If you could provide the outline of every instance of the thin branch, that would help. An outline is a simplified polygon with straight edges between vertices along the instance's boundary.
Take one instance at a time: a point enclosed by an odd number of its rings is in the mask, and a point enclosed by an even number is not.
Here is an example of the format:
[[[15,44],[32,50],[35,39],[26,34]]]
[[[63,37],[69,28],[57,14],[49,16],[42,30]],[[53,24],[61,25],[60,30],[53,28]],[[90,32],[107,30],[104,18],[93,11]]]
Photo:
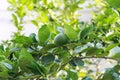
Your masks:
[[[98,58],[105,59],[109,59],[118,61],[119,60],[111,57],[102,56],[104,57],[91,56],[81,57],[81,56],[78,58],[83,59],[87,59]]]

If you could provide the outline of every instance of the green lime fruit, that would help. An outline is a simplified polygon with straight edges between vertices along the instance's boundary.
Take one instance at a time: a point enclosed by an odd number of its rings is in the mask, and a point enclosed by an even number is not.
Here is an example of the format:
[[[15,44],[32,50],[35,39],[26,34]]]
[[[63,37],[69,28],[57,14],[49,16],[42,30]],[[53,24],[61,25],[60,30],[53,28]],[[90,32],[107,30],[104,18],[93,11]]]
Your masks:
[[[56,35],[54,39],[54,44],[57,46],[61,46],[67,43],[68,42],[68,38],[64,33],[60,33]]]

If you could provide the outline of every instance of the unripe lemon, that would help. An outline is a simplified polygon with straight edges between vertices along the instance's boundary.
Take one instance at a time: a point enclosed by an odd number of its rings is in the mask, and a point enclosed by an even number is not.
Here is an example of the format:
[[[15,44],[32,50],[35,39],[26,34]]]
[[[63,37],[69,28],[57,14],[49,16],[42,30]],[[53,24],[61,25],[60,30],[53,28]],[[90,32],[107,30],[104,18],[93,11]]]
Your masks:
[[[56,35],[54,39],[54,44],[57,46],[62,46],[62,45],[67,43],[68,41],[68,40],[67,36],[63,33],[60,33]]]

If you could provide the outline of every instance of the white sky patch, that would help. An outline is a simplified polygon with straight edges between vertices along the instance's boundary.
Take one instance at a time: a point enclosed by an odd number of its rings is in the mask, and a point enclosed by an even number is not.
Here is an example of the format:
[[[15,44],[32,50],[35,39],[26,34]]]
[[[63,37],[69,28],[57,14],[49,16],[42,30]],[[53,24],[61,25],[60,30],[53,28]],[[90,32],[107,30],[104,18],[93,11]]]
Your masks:
[[[9,2],[8,4],[7,0],[0,0],[0,43],[2,39],[3,40],[7,40],[10,39],[11,36],[13,32],[17,31],[17,30],[11,21],[12,17],[11,16],[11,12],[6,9],[9,7]],[[24,30],[22,31],[25,35],[29,35],[31,33],[36,33],[37,31],[37,30],[34,25],[30,24],[24,24]],[[83,15],[80,17],[80,20],[85,21],[90,21],[91,17],[90,11],[88,10],[81,10],[79,13]],[[26,18],[25,19],[26,21]]]
[[[1,41],[1,40],[5,40],[10,39],[10,37],[12,33],[12,32],[16,31],[16,28],[12,26],[14,25],[10,22],[11,20],[11,13],[7,11],[7,7],[10,5],[7,3],[7,0],[0,0],[0,43]]]
[[[9,4],[8,5],[7,0],[0,0],[0,10],[6,10]]]

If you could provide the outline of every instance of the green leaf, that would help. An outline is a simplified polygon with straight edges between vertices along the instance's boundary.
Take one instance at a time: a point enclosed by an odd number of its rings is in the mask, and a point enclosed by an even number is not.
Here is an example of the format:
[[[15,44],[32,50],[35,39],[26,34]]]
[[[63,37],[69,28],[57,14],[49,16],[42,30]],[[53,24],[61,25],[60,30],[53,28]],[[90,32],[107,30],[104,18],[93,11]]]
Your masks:
[[[117,72],[112,68],[108,68],[107,70],[106,68],[105,74],[104,72],[103,76],[101,80],[107,80],[105,79],[110,80],[114,80],[116,78],[113,76],[114,75],[112,74]]]
[[[82,43],[84,43],[84,44],[92,41],[97,38],[98,38],[96,34],[92,33],[91,33],[87,36],[86,37],[83,41],[82,39]]]
[[[78,35],[76,31],[70,26],[69,25],[65,25],[64,27],[65,31],[65,33],[68,37],[70,40],[77,40],[78,36],[76,35]]]
[[[78,66],[83,66],[84,65],[84,61],[83,60],[79,58],[75,58],[74,61],[75,65]]]
[[[82,51],[81,52],[81,53],[86,52],[86,55],[89,56],[100,55],[100,51],[101,52],[104,50],[103,49],[95,47],[89,47],[87,48]],[[103,54],[101,54],[101,55],[102,55]]]
[[[58,70],[60,66],[58,63],[56,63],[52,64],[52,66],[50,68],[49,73],[53,73],[57,71],[58,71]]]
[[[25,8],[24,6],[19,6],[18,8],[17,6],[16,12],[19,17],[22,18],[26,15]]]
[[[0,73],[0,79],[5,80],[7,80],[5,79],[9,77],[8,71],[3,71],[1,72]]]
[[[10,4],[14,4],[16,1],[17,0],[7,0]]]
[[[120,60],[120,52],[116,53],[112,53],[111,57],[114,59],[119,60]]]
[[[36,26],[38,27],[39,25],[37,21],[35,20],[30,21]]]
[[[108,46],[107,47],[105,50],[106,52],[119,45],[118,43],[114,44],[111,44]]]
[[[119,6],[120,2],[119,0],[113,0],[115,1],[111,0],[106,0],[109,5],[115,8],[120,8],[120,4]]]
[[[53,44],[47,44],[47,45],[42,48],[41,48],[40,52],[43,53],[45,53],[51,49],[55,47],[55,45]]]
[[[64,64],[65,62],[66,60],[66,62],[69,61],[69,54],[67,50],[59,50],[57,54],[58,54],[58,58],[61,62],[62,63]]]
[[[114,37],[120,33],[117,32],[115,32],[111,34],[104,39],[107,41],[109,41]]]
[[[47,65],[45,64],[49,64],[53,62],[54,62],[55,58],[55,56],[51,54],[50,54],[43,56],[41,59],[42,64]]]
[[[85,0],[80,0],[79,3],[81,4],[85,3]]]
[[[4,46],[2,45],[0,45],[0,50],[3,50],[4,52]]]
[[[5,60],[7,58],[3,55],[0,56],[0,61]]]
[[[74,58],[68,63],[72,66],[84,66],[84,61],[82,59],[78,58]]]
[[[30,2],[29,0],[28,7],[27,5],[28,10],[32,10],[34,7],[32,0]]]
[[[76,65],[73,58],[69,63],[71,66],[76,66]]]
[[[30,61],[34,61],[33,57],[32,56],[27,50],[28,49],[23,48],[20,53],[19,58],[20,59],[24,58]]]
[[[32,61],[30,65],[27,67],[36,75],[37,74],[38,75],[39,74],[44,76],[47,72],[47,69],[43,66],[39,65],[37,62],[33,61]]]
[[[42,45],[46,43],[47,43],[48,40],[50,36],[50,31],[47,25],[44,25],[39,29],[38,34],[38,38],[41,45],[42,43]]]
[[[33,60],[34,62],[34,59],[30,53],[24,48],[23,48],[20,53],[19,56],[19,65],[22,70],[26,72],[28,72],[29,71],[27,67],[27,65],[28,67]]]
[[[18,27],[18,22],[19,24],[17,16],[14,14],[12,14],[13,21],[15,26]]]
[[[33,0],[33,3],[35,4],[40,1],[38,0]]]
[[[68,74],[67,79],[70,80],[78,80],[78,75],[77,71],[73,70],[68,70],[67,72]]]
[[[24,4],[29,0],[20,0],[20,3]]]
[[[13,42],[23,44],[31,44],[33,42],[31,38],[30,37],[22,36],[16,36],[16,38],[12,40]]]
[[[119,72],[120,68],[120,62],[118,62],[118,64],[113,67],[115,70]]]
[[[39,14],[38,19],[40,22],[45,23],[49,22],[49,19],[47,15],[48,15],[48,14],[47,10],[45,13],[45,11],[41,11]]]
[[[36,38],[36,34],[35,33],[31,33],[29,36],[32,40],[33,42],[37,42]]]
[[[94,27],[92,23],[91,25],[88,25],[90,26],[85,28],[80,32],[79,37],[79,38],[81,42],[84,38],[85,39],[86,36],[92,31],[93,31]]]

